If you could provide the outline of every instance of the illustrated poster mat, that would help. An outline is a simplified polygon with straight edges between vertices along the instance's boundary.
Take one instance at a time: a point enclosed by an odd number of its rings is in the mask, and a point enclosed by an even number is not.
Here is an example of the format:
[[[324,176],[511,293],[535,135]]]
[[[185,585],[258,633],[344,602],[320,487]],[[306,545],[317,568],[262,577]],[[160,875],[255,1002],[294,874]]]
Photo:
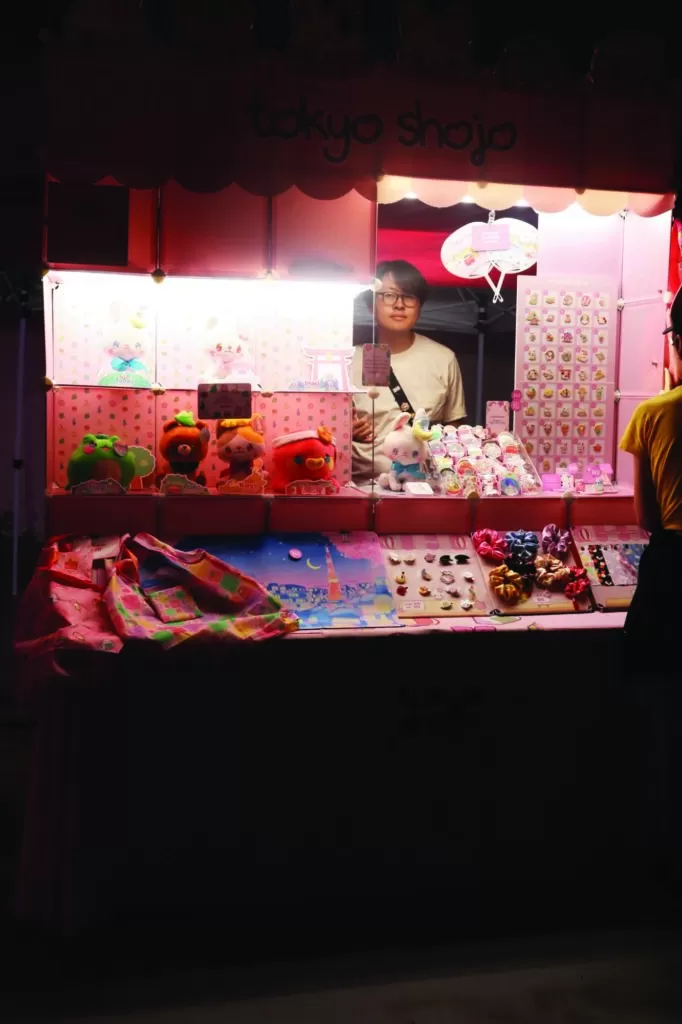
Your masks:
[[[385,572],[379,539],[374,533],[360,531],[346,534],[336,533],[273,534],[255,537],[191,537],[183,539],[178,546],[182,550],[202,548],[251,576],[299,616],[301,630],[348,628],[372,628],[399,625]],[[290,557],[290,551],[300,552],[301,557],[295,560]]]
[[[571,462],[577,464],[580,473],[589,464],[611,461],[615,411],[614,392],[617,311],[616,288],[612,279],[566,279],[554,277],[521,278],[517,278],[517,305],[515,387],[521,394],[521,408],[515,415],[515,428],[541,473],[563,472]]]
[[[636,587],[640,560],[649,540],[648,534],[638,526],[586,526],[572,530],[573,539],[583,566],[587,572],[597,605],[605,609],[620,610],[629,607]]]
[[[578,606],[561,592],[554,592],[534,586],[531,595],[527,600],[511,605],[501,602],[488,586],[488,577],[495,564],[479,559],[469,535],[386,535],[381,538],[387,574],[399,619],[423,618],[476,617],[488,615],[493,612],[517,616],[529,616],[587,611],[591,608],[590,598],[586,595],[579,600]],[[439,560],[441,555],[467,554],[470,558],[468,564],[441,566]],[[460,597],[450,597],[445,589],[448,584],[441,581],[441,573],[445,568],[454,575],[454,584],[460,592]],[[397,593],[398,579],[404,574],[408,593],[401,595]],[[466,610],[461,607],[462,599],[472,601],[472,607]],[[419,595],[419,588],[425,586],[431,590],[431,595]],[[452,601],[452,606],[449,610],[441,607],[441,601]],[[405,556],[416,558],[413,566],[405,563]],[[400,558],[400,563],[395,565],[390,562],[390,555]],[[423,569],[433,578],[426,582],[422,576]],[[566,565],[576,565],[573,557],[570,553]],[[428,561],[426,555],[435,554],[434,562]],[[465,579],[467,573],[474,577],[473,582]]]

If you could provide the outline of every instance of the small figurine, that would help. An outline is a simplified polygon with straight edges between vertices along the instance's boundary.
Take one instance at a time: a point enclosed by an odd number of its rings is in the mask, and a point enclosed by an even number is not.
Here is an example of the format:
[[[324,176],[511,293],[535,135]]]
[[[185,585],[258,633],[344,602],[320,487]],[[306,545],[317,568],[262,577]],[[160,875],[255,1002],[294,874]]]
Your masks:
[[[336,460],[336,442],[328,428],[321,426],[316,429],[295,431],[275,438],[273,444],[273,470],[271,480],[272,491],[276,493],[285,493],[291,485],[300,481],[330,482],[335,483],[333,474]]]
[[[265,447],[261,418],[256,415],[250,418],[240,419],[227,419],[219,421],[216,428],[217,457],[227,463],[227,468],[221,472],[220,477],[234,480],[243,480],[251,476],[255,468],[260,468]]]
[[[162,460],[160,464],[160,478],[170,473],[182,475],[202,486],[206,485],[206,478],[203,472],[199,472],[200,463],[207,457],[210,432],[207,424],[200,420],[196,420],[190,411],[180,411],[175,417],[164,424],[159,449]]]
[[[153,340],[149,335],[147,320],[147,311],[140,307],[127,317],[122,317],[120,303],[116,301],[111,304],[109,318],[113,325],[113,340],[105,349],[105,361],[98,375],[97,382],[98,386],[107,386],[137,388],[149,388],[152,383],[145,350],[153,347]]]
[[[250,383],[254,389],[261,389],[248,348],[246,338],[236,334],[231,326],[221,324],[217,317],[210,317],[206,324],[210,347],[208,353],[210,364],[205,375],[212,380],[240,383]]]
[[[104,351],[109,358],[109,365],[99,374],[98,385],[103,386],[119,386],[139,388],[147,388],[151,386],[151,381],[145,362],[145,352],[141,341],[120,341],[116,340]]]
[[[67,467],[67,478],[70,489],[85,482],[96,480],[101,481],[112,480],[119,484],[126,491],[136,474],[136,465],[135,460],[127,445],[116,435],[96,434],[86,434],[80,444],[70,457]]]
[[[405,483],[426,480],[424,465],[428,456],[427,440],[431,437],[430,432],[424,430],[423,426],[425,413],[419,409],[415,416],[415,426],[409,426],[410,413],[400,413],[384,442],[383,449],[384,454],[391,462],[390,472],[380,474],[378,481],[380,486],[395,492],[403,491]]]

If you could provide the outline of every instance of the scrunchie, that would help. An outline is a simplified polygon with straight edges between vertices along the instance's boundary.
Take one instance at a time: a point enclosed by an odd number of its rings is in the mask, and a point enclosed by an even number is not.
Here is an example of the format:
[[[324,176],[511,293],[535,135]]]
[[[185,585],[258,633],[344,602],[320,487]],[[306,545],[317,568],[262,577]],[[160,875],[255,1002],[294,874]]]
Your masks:
[[[546,525],[543,529],[542,534],[542,549],[544,553],[560,558],[565,558],[568,553],[570,538],[569,532],[560,530],[556,524],[551,523]]]
[[[515,571],[523,575],[532,575],[535,571],[534,561],[538,550],[538,539],[534,532],[520,530],[508,532],[505,536],[508,549],[507,565]]]
[[[584,568],[570,567],[568,571],[570,575],[570,580],[564,588],[565,595],[570,598],[576,598],[587,590],[589,586],[589,582],[586,571]]]
[[[571,571],[562,563],[560,559],[548,554],[539,555],[535,560],[536,574],[536,582],[539,587],[550,590],[562,590],[571,581]]]
[[[489,571],[489,584],[492,591],[503,601],[510,604],[517,603],[524,595],[524,581],[521,575],[509,568],[505,563]]]
[[[473,546],[475,550],[481,557],[501,564],[504,562],[507,552],[506,544],[503,536],[498,531],[490,529],[483,529],[475,532],[472,537]]]

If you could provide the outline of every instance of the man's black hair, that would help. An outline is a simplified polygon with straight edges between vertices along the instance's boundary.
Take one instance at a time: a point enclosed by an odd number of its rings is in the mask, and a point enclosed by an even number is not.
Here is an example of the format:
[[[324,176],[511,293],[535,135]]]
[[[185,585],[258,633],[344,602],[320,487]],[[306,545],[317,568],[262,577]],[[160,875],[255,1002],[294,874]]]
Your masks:
[[[379,263],[376,269],[376,278],[382,280],[386,275],[391,274],[397,285],[404,293],[415,295],[419,301],[420,305],[424,304],[428,296],[428,285],[423,275],[414,265],[404,260],[392,260]]]

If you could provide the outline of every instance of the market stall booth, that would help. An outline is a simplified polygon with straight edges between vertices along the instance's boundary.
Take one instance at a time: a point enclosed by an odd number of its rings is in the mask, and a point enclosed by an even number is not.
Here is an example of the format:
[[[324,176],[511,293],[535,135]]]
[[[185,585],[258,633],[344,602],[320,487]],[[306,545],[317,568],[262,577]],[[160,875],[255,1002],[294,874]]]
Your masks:
[[[103,776],[84,767],[110,747],[101,732],[121,662],[130,681],[158,663],[180,707],[188,656],[199,674],[204,655],[208,679],[227,670],[247,680],[290,670],[308,680],[308,666],[358,654],[370,680],[392,663],[397,637],[414,636],[411,658],[451,658],[464,664],[525,663],[550,654],[550,631],[584,663],[608,667],[601,695],[613,696],[619,636],[646,536],[634,523],[630,468],[616,441],[636,402],[662,389],[673,183],[675,120],[667,104],[632,102],[639,123],[648,123],[645,147],[613,99],[595,93],[522,96],[478,89],[428,93],[402,81],[355,81],[341,86],[242,81],[237,72],[223,121],[191,119],[191,83],[163,80],[169,98],[158,121],[137,135],[134,105],[85,148],[76,129],[98,94],[80,94],[54,114],[44,258],[48,436],[46,494],[48,532],[59,538],[48,550],[41,585],[58,586],[60,619],[47,644],[24,632],[28,692],[41,692],[55,666],[82,679],[96,670],[107,682],[88,713],[99,720],[74,763],[66,752],[59,779],[47,761],[35,787],[36,808],[50,802],[54,786],[75,801],[82,875],[74,858],[74,836],[61,835],[47,856],[41,814],[29,815],[19,903],[26,914],[76,928],[94,910],[101,877],[126,861],[122,833],[146,834],[138,801],[110,813]],[[461,339],[474,338],[469,370],[462,361],[467,415],[444,422],[411,405],[409,380],[396,400],[395,440],[369,442],[371,467],[388,457],[389,469],[359,480],[354,468],[353,405],[377,402],[387,387],[396,393],[374,315],[387,287],[374,281],[377,261],[406,260],[434,285],[431,233],[438,241],[437,271],[453,281],[457,327],[442,343],[457,359]],[[228,658],[184,644],[211,618],[191,585],[173,592],[190,549],[234,578],[254,580],[270,617],[258,636],[288,633],[269,655],[235,644]],[[324,727],[328,755],[314,754],[353,828],[358,849],[401,850],[396,833],[373,828],[367,785],[383,743],[363,733],[361,765],[343,801],[339,720]],[[297,849],[311,801],[299,801],[276,839],[249,816],[244,793],[235,828],[214,847],[253,865],[270,849]],[[444,221],[419,235],[385,218],[407,208]],[[78,594],[93,583],[106,611],[84,613]],[[131,887],[127,868],[111,892],[152,892],[150,877]],[[129,791],[143,762],[144,730],[134,738]],[[454,850],[433,835],[425,845],[444,867]],[[153,831],[166,842],[170,808],[161,800]],[[262,802],[267,780],[251,776],[245,791]],[[282,768],[291,785],[302,784],[302,763]],[[502,342],[496,344],[492,312],[506,316]],[[414,796],[409,827],[418,830],[423,804]],[[323,847],[331,852],[338,815],[332,813]],[[554,670],[570,693],[574,667]],[[156,647],[175,649],[166,662],[153,660]],[[131,131],[141,143],[131,152],[122,138]],[[476,844],[472,836],[458,853],[466,860]],[[602,722],[599,697],[587,717]],[[419,311],[426,321],[437,287]],[[57,720],[70,712],[51,698]],[[86,794],[85,775],[102,783]],[[368,721],[381,719],[379,698]],[[305,702],[319,707],[305,683]]]

